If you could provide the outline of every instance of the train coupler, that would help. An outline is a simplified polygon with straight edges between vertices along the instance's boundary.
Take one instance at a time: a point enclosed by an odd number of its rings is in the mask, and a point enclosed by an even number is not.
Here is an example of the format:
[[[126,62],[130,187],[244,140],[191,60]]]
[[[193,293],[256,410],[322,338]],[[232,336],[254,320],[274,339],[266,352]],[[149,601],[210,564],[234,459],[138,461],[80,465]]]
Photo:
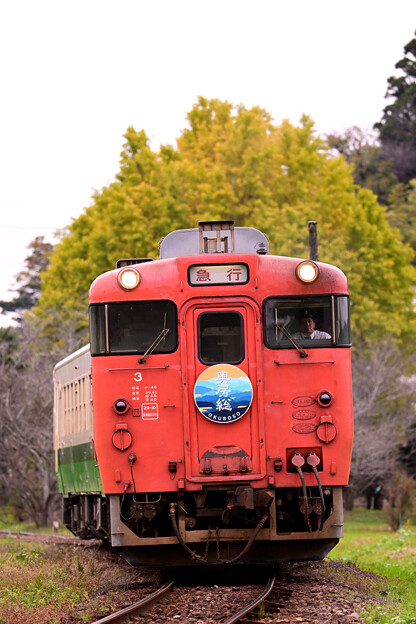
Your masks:
[[[272,492],[269,490],[264,489],[260,490],[254,490],[253,488],[245,486],[238,486],[235,490],[227,492],[227,509],[231,511],[236,508],[243,508],[253,510],[258,507],[267,508],[272,504],[274,498]]]

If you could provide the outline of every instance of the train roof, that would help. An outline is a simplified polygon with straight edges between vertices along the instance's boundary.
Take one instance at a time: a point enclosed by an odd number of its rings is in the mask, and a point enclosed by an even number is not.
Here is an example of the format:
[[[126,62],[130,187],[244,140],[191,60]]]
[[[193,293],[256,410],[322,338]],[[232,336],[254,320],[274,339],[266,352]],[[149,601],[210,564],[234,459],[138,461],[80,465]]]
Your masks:
[[[89,355],[90,351],[90,346],[91,345],[87,344],[61,360],[56,364],[54,368],[54,372],[56,372],[70,363],[78,360],[87,354]]]
[[[267,236],[259,230],[249,227],[234,227],[234,221],[216,221],[212,222],[200,222],[198,228],[183,229],[172,231],[159,242],[160,259],[188,256],[206,253],[240,253],[265,255],[269,253],[269,244]]]

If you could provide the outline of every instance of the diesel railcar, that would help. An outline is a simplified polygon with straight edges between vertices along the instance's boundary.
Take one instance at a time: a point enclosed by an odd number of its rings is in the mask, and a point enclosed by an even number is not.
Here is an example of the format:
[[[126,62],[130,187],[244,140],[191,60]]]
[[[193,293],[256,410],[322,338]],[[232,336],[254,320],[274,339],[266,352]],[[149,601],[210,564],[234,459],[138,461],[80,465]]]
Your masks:
[[[230,222],[200,222],[199,228],[173,231],[160,242],[160,259],[120,260],[115,269],[98,276],[90,288],[90,344],[57,364],[54,371],[55,401],[54,406],[56,473],[64,504],[64,521],[76,536],[104,538],[133,564],[201,565],[231,563],[263,563],[324,558],[343,535],[342,490],[348,481],[353,435],[350,352],[349,302],[346,276],[338,268],[320,262],[270,255],[267,236],[254,228],[236,227]]]

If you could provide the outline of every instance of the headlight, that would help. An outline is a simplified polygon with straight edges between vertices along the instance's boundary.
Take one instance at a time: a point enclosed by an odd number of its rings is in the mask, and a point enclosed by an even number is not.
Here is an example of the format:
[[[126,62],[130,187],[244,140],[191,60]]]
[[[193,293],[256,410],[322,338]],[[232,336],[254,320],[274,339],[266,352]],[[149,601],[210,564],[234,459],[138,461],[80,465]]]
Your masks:
[[[296,270],[296,275],[299,280],[305,283],[312,283],[318,278],[319,272],[318,266],[314,262],[310,261],[304,261],[297,265]]]
[[[131,267],[125,267],[119,272],[118,277],[118,282],[121,287],[125,290],[132,290],[138,286],[140,282],[140,276],[139,272],[135,269]]]

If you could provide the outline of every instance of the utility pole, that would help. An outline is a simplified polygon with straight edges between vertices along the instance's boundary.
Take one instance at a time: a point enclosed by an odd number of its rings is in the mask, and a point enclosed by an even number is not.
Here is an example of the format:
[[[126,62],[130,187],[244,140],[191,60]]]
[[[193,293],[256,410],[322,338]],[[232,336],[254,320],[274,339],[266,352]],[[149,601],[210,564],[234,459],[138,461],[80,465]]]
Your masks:
[[[310,259],[314,261],[318,261],[318,250],[317,227],[317,221],[308,221],[309,237],[309,241]]]

